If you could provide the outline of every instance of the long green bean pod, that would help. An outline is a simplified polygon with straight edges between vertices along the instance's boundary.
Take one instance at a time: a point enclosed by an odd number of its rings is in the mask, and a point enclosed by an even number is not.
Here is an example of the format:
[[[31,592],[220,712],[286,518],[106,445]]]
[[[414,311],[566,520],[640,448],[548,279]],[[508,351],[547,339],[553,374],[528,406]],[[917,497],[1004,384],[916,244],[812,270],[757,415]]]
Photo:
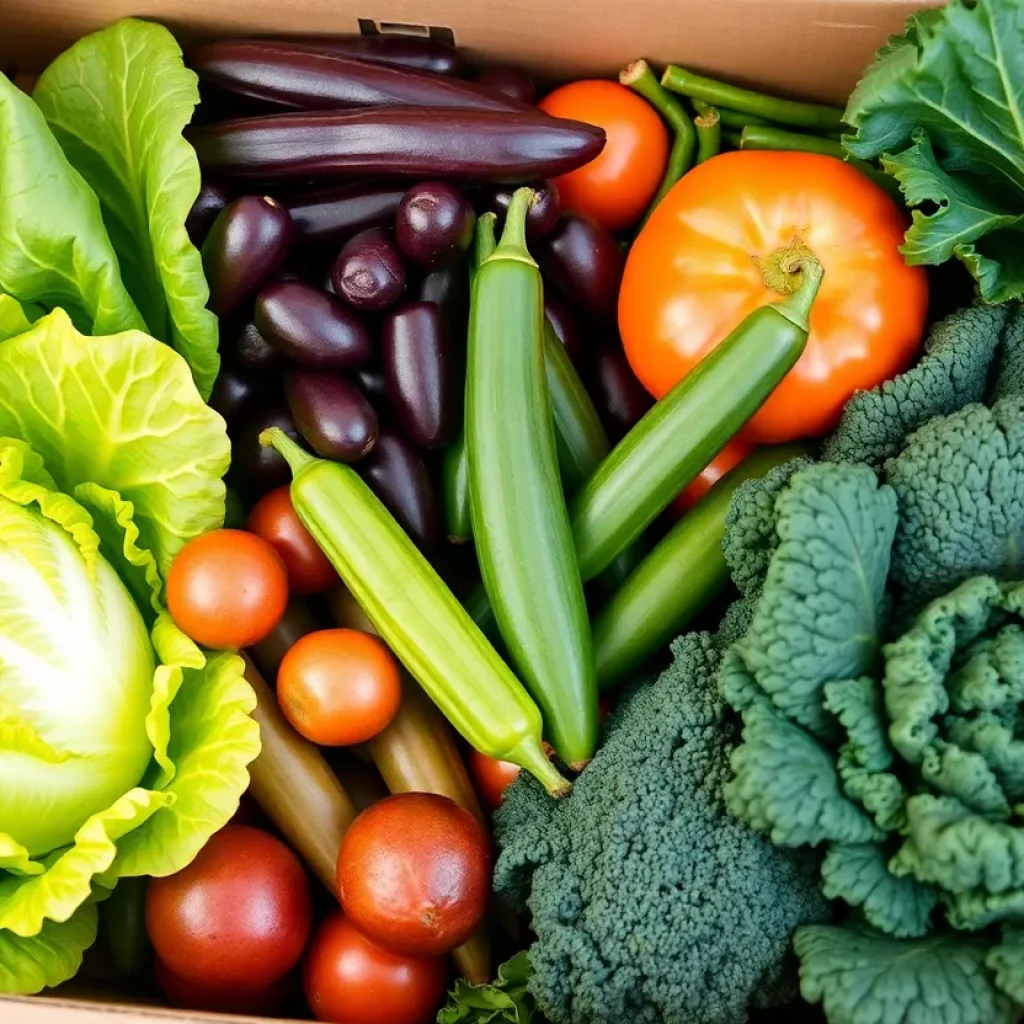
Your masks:
[[[740,129],[752,125],[771,126],[771,122],[764,118],[725,108],[716,108],[718,112],[723,129],[735,128]],[[711,109],[713,105],[703,100],[697,99],[691,99],[692,104],[697,114],[702,114]]]
[[[839,108],[773,97],[759,92],[730,85],[699,75],[671,64],[662,76],[662,85],[669,90],[716,106],[759,117],[777,123],[824,131],[842,130],[844,112]]]
[[[579,769],[595,752],[598,729],[596,686],[589,623],[558,466],[555,436],[545,372],[543,286],[540,270],[525,246],[525,220],[534,196],[530,189],[519,189],[512,198],[499,244],[477,269],[471,302],[466,399],[466,431],[473,531],[482,577],[502,637],[523,682],[542,708],[549,741],[565,763]]]
[[[298,515],[380,635],[455,728],[479,752],[518,764],[530,772],[556,797],[568,791],[569,785],[547,758],[542,745],[542,718],[537,706],[426,559],[352,467],[312,457],[277,428],[261,433],[260,443],[280,451],[292,470],[291,499]]]
[[[710,106],[702,113],[696,117],[694,122],[698,138],[698,149],[696,163],[700,164],[718,154],[721,150],[722,136],[722,127],[719,112],[716,107]]]
[[[634,90],[651,104],[668,124],[673,134],[673,140],[663,180],[651,203],[644,220],[648,219],[653,211],[672,187],[693,165],[697,144],[697,132],[692,120],[681,103],[661,85],[646,60],[640,59],[626,66],[619,74],[620,83]]]

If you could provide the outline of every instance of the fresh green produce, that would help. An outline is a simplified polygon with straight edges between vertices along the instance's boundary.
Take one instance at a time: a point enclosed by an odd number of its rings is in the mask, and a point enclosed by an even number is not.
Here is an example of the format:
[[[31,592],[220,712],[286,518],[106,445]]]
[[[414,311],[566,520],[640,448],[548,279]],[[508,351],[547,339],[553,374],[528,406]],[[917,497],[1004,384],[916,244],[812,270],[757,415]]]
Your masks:
[[[752,454],[712,487],[706,496],[679,521],[625,580],[593,620],[594,655],[599,687],[606,690],[642,666],[647,659],[661,649],[722,591],[729,581],[729,572],[721,548],[731,496],[744,481],[763,475],[766,471],[799,455],[803,449],[794,445],[767,447]]]
[[[797,249],[783,262],[782,271],[796,286],[785,298],[756,307],[642,418],[605,460],[572,501],[571,512],[579,568],[584,581],[593,578],[629,547],[690,480],[694,479],[761,406],[802,355],[808,336],[808,317],[822,281],[822,266],[811,252]]]
[[[536,1003],[527,986],[531,971],[527,952],[520,952],[499,967],[494,983],[475,985],[458,978],[446,1004],[437,1016],[437,1024],[532,1024],[536,1011]]]
[[[175,348],[188,361],[202,396],[208,398],[219,368],[217,320],[205,307],[208,291],[199,254],[189,239],[184,224],[200,188],[200,168],[194,152],[182,136],[200,99],[196,76],[184,66],[180,48],[167,28],[128,18],[80,40],[45,69],[32,95],[66,157],[98,198],[105,228],[116,254],[123,282],[151,335]]]
[[[162,573],[185,540],[222,522],[229,448],[222,420],[202,403],[185,362],[169,348],[136,331],[99,339],[81,336],[63,311],[55,311],[0,347],[0,559],[0,641],[6,651],[0,671],[0,766],[0,992],[33,992],[71,977],[97,933],[97,905],[121,877],[170,874],[182,868],[232,815],[248,782],[246,767],[259,751],[258,728],[248,715],[256,702],[234,655],[207,656],[174,626],[164,606]]]
[[[992,1024],[1019,1020],[1022,971],[1018,930],[1024,837],[1021,821],[1024,677],[1020,664],[1024,586],[976,575],[930,603],[909,625],[886,586],[900,556],[893,543],[906,526],[907,505],[864,464],[824,464],[798,469],[772,503],[776,543],[745,634],[723,656],[720,691],[743,718],[743,741],[732,754],[733,778],[725,788],[729,810],[783,847],[824,846],[823,893],[857,910],[850,925],[802,927],[795,936],[805,999],[824,1002],[830,1024],[853,1024],[864,1019],[925,1020],[939,993],[959,1024]],[[962,468],[954,461],[917,467],[955,481]],[[927,552],[930,539],[918,533],[903,540]],[[1004,568],[997,555],[990,568]]]
[[[489,755],[517,762],[540,779],[552,795],[563,795],[570,787],[548,760],[541,745],[541,718],[539,710],[414,544],[351,467],[314,459],[276,428],[263,433],[260,443],[273,447],[285,457],[294,475],[290,493],[297,513],[388,645],[468,742]]]
[[[698,142],[697,153],[695,163],[700,164],[718,154],[721,148],[722,136],[722,128],[720,115],[716,107],[709,106],[694,119],[694,124],[697,134]]]
[[[818,888],[816,859],[800,851],[781,850],[727,813],[722,788],[729,776],[729,753],[739,737],[714,686],[720,656],[710,636],[690,633],[673,644],[674,664],[657,680],[635,688],[608,720],[605,741],[566,799],[554,803],[525,775],[508,789],[494,824],[499,853],[495,871],[495,890],[514,906],[530,908],[536,940],[528,951],[534,973],[528,984],[543,1016],[554,1024],[610,1024],[626,1020],[708,1024],[743,1020],[745,1006],[784,1003],[796,986],[786,960],[792,931],[798,924],[828,920],[828,907]]]
[[[589,619],[556,457],[555,436],[545,372],[543,289],[540,271],[526,248],[525,219],[534,194],[525,188],[513,197],[498,247],[482,261],[474,277],[470,316],[466,396],[466,429],[472,525],[481,575],[503,640],[527,688],[542,709],[549,740],[566,765],[581,766],[594,754],[598,729],[597,702]]]
[[[1024,6],[1020,0],[954,0],[943,8],[911,15],[903,35],[892,37],[881,49],[850,98],[844,119],[855,130],[842,141],[850,155],[868,160],[881,156],[883,168],[900,182],[907,205],[915,208],[902,252],[910,264],[940,264],[955,257],[965,263],[986,302],[995,303],[1024,296],[1024,260],[1018,244],[1024,220],[1019,210],[1024,199],[1024,140],[1020,97],[1024,84],[1024,69],[1017,58],[1024,44]]]

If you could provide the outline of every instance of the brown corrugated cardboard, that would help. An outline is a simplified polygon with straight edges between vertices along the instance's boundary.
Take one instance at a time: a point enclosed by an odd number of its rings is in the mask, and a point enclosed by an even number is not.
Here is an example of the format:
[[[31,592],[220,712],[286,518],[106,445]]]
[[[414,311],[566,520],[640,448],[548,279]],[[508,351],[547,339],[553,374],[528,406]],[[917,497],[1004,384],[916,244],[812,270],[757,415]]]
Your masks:
[[[0,0],[0,69],[30,73],[82,35],[124,16],[148,17],[170,26],[186,45],[200,38],[235,34],[344,33],[364,31],[433,32],[462,46],[474,59],[515,61],[550,79],[590,76],[612,77],[626,62],[641,56],[657,64],[672,62],[740,84],[793,96],[841,104],[877,48],[889,34],[900,31],[910,11],[935,6],[939,0],[521,0],[515,6],[491,0],[215,0]],[[147,1021],[253,1020],[172,1011],[89,998],[0,999],[0,1024],[140,1024]]]

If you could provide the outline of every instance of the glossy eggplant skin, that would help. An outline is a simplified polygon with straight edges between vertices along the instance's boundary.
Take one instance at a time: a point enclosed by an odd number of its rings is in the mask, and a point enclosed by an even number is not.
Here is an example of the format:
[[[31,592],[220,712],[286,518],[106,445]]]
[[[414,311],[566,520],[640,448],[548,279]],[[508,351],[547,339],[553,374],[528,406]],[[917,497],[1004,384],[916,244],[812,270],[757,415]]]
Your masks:
[[[633,374],[620,344],[617,340],[604,342],[596,348],[588,377],[588,389],[613,444],[621,440],[654,404],[654,400]]]
[[[562,215],[554,229],[537,248],[537,257],[545,276],[582,312],[596,321],[614,323],[617,311],[618,295],[625,263],[625,255],[612,235],[591,219],[572,213]]]
[[[260,402],[265,396],[266,388],[263,382],[230,366],[224,366],[218,375],[209,400],[209,406],[221,415],[230,428],[248,415],[254,412]]]
[[[258,496],[291,480],[291,472],[283,457],[274,449],[261,446],[258,437],[263,430],[276,426],[297,442],[301,444],[301,437],[288,408],[278,405],[264,407],[241,423],[237,430],[231,431],[232,445],[232,463],[230,473],[231,480],[248,493]]]
[[[285,364],[285,359],[282,353],[265,339],[253,322],[249,321],[227,332],[222,349],[226,359],[232,365],[245,372],[256,374],[267,374],[282,370]]]
[[[583,352],[582,337],[580,323],[573,311],[561,297],[548,288],[544,296],[544,307],[546,318],[550,322],[556,336],[561,343],[574,366],[580,368]]]
[[[292,224],[287,210],[273,198],[250,195],[234,200],[218,215],[207,235],[201,250],[204,271],[210,288],[209,308],[220,318],[229,317],[282,266],[290,251],[292,242]]]
[[[359,469],[366,482],[418,547],[427,555],[436,548],[441,538],[441,514],[436,488],[424,459],[411,443],[395,430],[384,426],[380,431],[376,446],[369,456],[360,463]]]
[[[343,246],[332,267],[331,276],[334,293],[354,308],[371,312],[380,312],[392,306],[402,295],[406,286],[406,268],[400,252],[391,237],[380,228],[371,228],[356,235]]]
[[[287,40],[290,45],[300,45],[320,52],[336,54],[369,62],[388,64],[449,75],[458,75],[465,69],[465,61],[457,49],[450,45],[433,39],[406,35],[341,35],[337,36],[302,36]]]
[[[374,407],[379,410],[390,408],[387,381],[383,368],[375,363],[374,365],[362,367],[355,375],[355,379],[360,389]]]
[[[604,130],[581,122],[552,118],[533,109],[523,112],[391,107],[338,112],[290,113],[239,119],[198,127],[189,136],[205,172],[219,178],[273,182],[343,176],[375,175],[423,179],[433,178],[516,183],[563,175],[593,160],[605,146]]]
[[[191,52],[190,63],[203,84],[273,110],[338,110],[350,108],[402,106],[496,111],[523,110],[527,105],[499,91],[432,72],[372,62],[311,49],[307,46],[279,41],[236,40],[202,45]]]
[[[300,365],[315,370],[350,371],[360,369],[372,352],[372,339],[364,323],[336,297],[305,283],[288,281],[271,283],[261,290],[256,301],[254,323],[260,334],[278,351]]]
[[[432,303],[408,303],[388,315],[383,323],[381,337],[381,352],[391,406],[406,436],[421,447],[431,450],[445,447],[453,438],[458,421],[457,397],[453,379],[451,344],[441,307]]]
[[[526,232],[528,241],[536,241],[548,235],[555,227],[562,211],[561,198],[556,185],[550,181],[542,181],[531,185],[535,195],[534,201],[527,215]],[[500,229],[504,222],[504,216],[515,190],[511,188],[498,188],[485,195],[486,208],[498,216],[499,221],[496,227]]]
[[[217,217],[231,201],[230,193],[219,185],[203,181],[200,191],[186,219],[186,231],[194,246],[200,247]]]
[[[371,181],[352,183],[337,187],[300,195],[285,201],[293,222],[296,244],[323,245],[339,245],[357,233],[372,227],[385,227],[393,224],[400,203],[407,186],[392,183]]]
[[[396,218],[395,233],[398,245],[409,258],[425,268],[432,269],[447,267],[457,262],[465,255],[473,241],[476,219],[475,211],[463,193],[449,183],[437,181],[417,184],[408,190],[399,207]]]
[[[379,426],[376,413],[366,398],[353,383],[340,376],[294,368],[285,375],[285,392],[291,414],[299,431],[311,448],[321,457],[347,463],[355,462],[367,455],[377,442]]]
[[[476,83],[490,92],[505,96],[524,104],[531,105],[535,103],[537,96],[537,89],[534,80],[523,68],[512,65],[493,65],[481,70],[475,77]]]

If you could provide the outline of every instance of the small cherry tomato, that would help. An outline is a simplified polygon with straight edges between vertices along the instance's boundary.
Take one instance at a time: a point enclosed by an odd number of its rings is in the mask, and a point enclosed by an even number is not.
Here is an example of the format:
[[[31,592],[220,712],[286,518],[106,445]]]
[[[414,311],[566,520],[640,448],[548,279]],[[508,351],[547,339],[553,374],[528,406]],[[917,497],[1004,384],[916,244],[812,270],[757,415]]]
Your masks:
[[[286,975],[300,959],[311,929],[312,905],[308,879],[298,859],[281,841],[264,832],[247,826],[229,825],[214,835],[189,866],[172,876],[152,879],[147,889],[146,923],[156,954],[170,972],[185,981],[205,988],[236,989],[256,985],[266,988]]]
[[[905,211],[882,189],[850,164],[829,156],[799,152],[741,151],[722,154],[692,169],[665,197],[636,239],[627,258],[618,304],[620,335],[633,372],[652,395],[660,399],[757,308],[780,300],[781,269],[795,244],[810,249],[825,271],[809,317],[810,333],[802,356],[738,436],[752,443],[772,444],[825,435],[835,427],[846,403],[855,391],[874,387],[905,369],[917,355],[923,337],[928,305],[928,281],[924,267],[907,265],[899,252],[909,220]]]
[[[266,493],[251,510],[247,525],[248,529],[271,544],[281,558],[286,568],[291,593],[301,595],[319,593],[338,583],[338,576],[331,563],[299,518],[291,500],[289,487],[285,485]]]
[[[411,956],[441,956],[466,941],[479,925],[488,907],[490,887],[490,839],[480,821],[449,798],[429,793],[407,793],[388,797],[361,813],[342,840],[337,873],[339,898],[346,914],[361,931],[387,949]]]
[[[341,746],[364,742],[384,730],[397,713],[401,698],[401,680],[398,663],[386,645],[378,637],[352,629],[328,629],[314,632],[299,639],[284,657],[278,672],[277,687],[278,700],[283,712],[295,729],[312,742],[324,746]]]
[[[661,118],[645,100],[626,87],[611,81],[587,80],[572,83],[555,90],[542,100],[539,107],[550,115],[580,121],[603,128],[607,137],[605,148],[593,161],[555,180],[565,208],[592,217],[610,231],[617,231],[636,224],[647,209],[663,178],[669,153],[669,136]]]
[[[304,989],[309,1008],[317,1019],[334,1024],[427,1024],[434,1019],[445,993],[445,967],[442,957],[414,958],[400,956],[381,948],[364,935],[339,911],[324,922],[312,942],[304,964]]]
[[[490,757],[470,748],[467,759],[469,770],[479,797],[489,810],[495,810],[502,805],[505,789],[515,781],[521,770],[518,765]]]
[[[255,987],[251,981],[235,987],[211,986],[189,981],[176,974],[161,961],[157,960],[154,966],[155,979],[159,988],[169,1003],[175,1007],[208,1012],[263,1016],[275,1014],[291,994],[295,979],[293,975],[287,975],[265,988]]]
[[[252,645],[269,635],[283,614],[288,600],[288,579],[284,563],[271,545],[263,539],[245,531],[222,528],[197,537],[183,547],[172,564],[167,580],[167,604],[174,622],[197,643],[213,649],[236,649]]]
[[[688,484],[672,502],[671,511],[678,517],[684,514],[700,501],[715,483],[756,450],[755,445],[733,438],[697,477]]]

